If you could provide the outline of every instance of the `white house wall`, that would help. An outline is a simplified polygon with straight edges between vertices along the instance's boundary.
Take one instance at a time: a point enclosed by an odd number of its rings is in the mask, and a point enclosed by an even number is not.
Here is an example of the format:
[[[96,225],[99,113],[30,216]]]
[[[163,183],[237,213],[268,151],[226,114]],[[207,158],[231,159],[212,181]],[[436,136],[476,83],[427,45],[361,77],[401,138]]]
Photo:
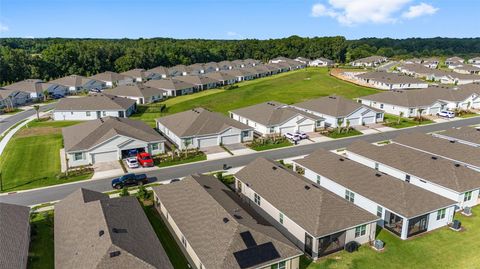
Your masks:
[[[298,116],[291,119],[279,125],[271,126],[274,128],[274,132],[270,132],[270,128],[262,124],[256,122],[250,119],[245,118],[234,113],[229,113],[231,114],[231,118],[247,125],[255,129],[256,132],[263,135],[275,133],[280,133],[280,129],[287,128],[292,128],[295,130],[299,130],[300,126],[308,126],[308,132],[315,132],[315,121],[311,119],[302,116]]]
[[[59,120],[94,120],[98,118],[97,115],[97,111],[89,111],[91,116],[87,116],[86,113],[88,111],[55,111],[54,114],[54,120],[58,121]],[[113,111],[109,110],[107,111],[101,111],[101,117],[111,116],[114,117],[119,117],[119,111],[117,110]],[[125,113],[126,115],[126,111],[124,111]]]

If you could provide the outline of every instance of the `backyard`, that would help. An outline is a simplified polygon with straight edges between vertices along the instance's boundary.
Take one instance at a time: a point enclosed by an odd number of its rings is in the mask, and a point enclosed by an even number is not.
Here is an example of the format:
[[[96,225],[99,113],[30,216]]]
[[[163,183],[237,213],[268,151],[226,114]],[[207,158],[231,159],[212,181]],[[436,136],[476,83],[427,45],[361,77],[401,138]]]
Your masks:
[[[42,121],[29,122],[27,126],[22,128],[12,137],[0,158],[0,169],[2,178],[3,192],[27,189],[70,182],[89,178],[93,175],[90,173],[65,179],[56,179],[60,172],[60,149],[63,147],[61,129],[63,127],[69,126],[79,123],[75,121]]]
[[[155,126],[155,118],[162,116],[188,110],[197,107],[203,107],[217,112],[226,113],[231,110],[267,101],[273,100],[290,104],[303,101],[309,99],[336,94],[351,98],[377,93],[378,91],[374,89],[358,86],[335,78],[329,75],[327,68],[307,68],[307,69],[284,73],[265,78],[239,83],[238,88],[230,90],[218,89],[205,91],[190,95],[177,97],[161,102],[145,106],[139,106],[139,112],[130,118],[140,119],[148,123],[152,126]],[[160,108],[164,104],[167,106],[165,112],[161,113]]]

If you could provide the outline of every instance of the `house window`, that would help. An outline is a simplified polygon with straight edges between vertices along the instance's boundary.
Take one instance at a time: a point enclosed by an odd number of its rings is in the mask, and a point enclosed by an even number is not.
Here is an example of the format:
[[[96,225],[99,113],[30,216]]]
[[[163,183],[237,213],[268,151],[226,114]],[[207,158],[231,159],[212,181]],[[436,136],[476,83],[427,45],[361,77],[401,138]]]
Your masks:
[[[414,113],[414,109],[410,109],[410,114],[413,114]]]
[[[242,137],[244,138],[245,137],[249,137],[249,131],[242,131]]]
[[[437,220],[440,220],[445,218],[446,213],[446,209],[441,209],[437,211]]]
[[[316,183],[319,185],[321,184],[321,176],[319,175],[317,175]]]
[[[284,217],[283,213],[280,212],[279,215],[279,222],[282,224],[284,224]]]
[[[285,269],[286,267],[286,261],[281,261],[281,262],[274,264],[271,265],[271,269]]]
[[[407,174],[405,176],[405,180],[406,182],[410,182],[411,176]]]
[[[157,143],[153,143],[155,144],[151,144],[152,150],[158,150],[159,148],[159,144]]]
[[[375,170],[379,170],[379,163],[375,163]]]
[[[76,152],[78,153],[74,153],[74,161],[83,160],[83,153],[81,152]]]
[[[464,202],[469,201],[471,200],[472,196],[472,191],[468,191],[470,192],[466,192],[464,195]]]
[[[382,218],[383,214],[383,208],[381,206],[377,206],[377,211],[376,215],[381,218]]]
[[[103,111],[102,114],[105,118],[106,115],[106,111]]]
[[[274,127],[270,127],[270,133],[274,133],[275,132],[275,128]]]
[[[345,199],[351,202],[354,202],[354,198],[355,194],[352,192],[348,190],[346,190],[345,193]]]
[[[259,207],[261,203],[261,199],[259,195],[255,193],[254,195],[254,199],[255,205],[256,203]]]
[[[181,239],[182,244],[186,249],[187,247],[187,242],[184,236],[182,234]]]
[[[86,115],[87,117],[91,116],[91,112],[90,111],[86,111]]]
[[[318,120],[320,121],[316,121],[316,127],[321,127],[322,123],[322,121]]]
[[[380,104],[380,109],[383,109],[384,108],[384,104]]]
[[[366,225],[362,225],[355,228],[355,238],[357,238],[365,235],[366,233]]]

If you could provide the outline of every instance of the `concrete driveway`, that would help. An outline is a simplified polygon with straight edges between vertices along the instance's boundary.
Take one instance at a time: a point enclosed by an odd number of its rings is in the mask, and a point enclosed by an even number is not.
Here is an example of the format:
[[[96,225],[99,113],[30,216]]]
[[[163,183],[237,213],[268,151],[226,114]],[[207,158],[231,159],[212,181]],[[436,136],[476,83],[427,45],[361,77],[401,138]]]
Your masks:
[[[225,145],[225,147],[229,150],[235,155],[243,155],[252,153],[257,152],[253,150],[241,143],[239,143],[235,144]]]
[[[206,154],[207,160],[212,160],[224,158],[232,156],[232,155],[219,146],[213,146],[209,147],[201,148],[200,150]]]
[[[124,171],[119,162],[120,161],[113,161],[111,162],[106,162],[98,163],[93,165],[94,173],[92,179],[98,179],[102,178],[119,176],[124,174]]]

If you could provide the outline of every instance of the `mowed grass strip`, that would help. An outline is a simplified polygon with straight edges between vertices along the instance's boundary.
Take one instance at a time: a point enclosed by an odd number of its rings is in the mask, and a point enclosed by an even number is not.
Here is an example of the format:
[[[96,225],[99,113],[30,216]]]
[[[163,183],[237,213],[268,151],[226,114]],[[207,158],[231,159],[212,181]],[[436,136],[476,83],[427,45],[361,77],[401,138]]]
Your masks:
[[[54,231],[53,210],[40,213],[33,214],[31,220],[31,226],[32,234],[29,249],[28,269],[54,269]]]
[[[346,82],[329,75],[327,68],[306,68],[308,69],[294,71],[255,80],[238,83],[239,87],[231,90],[226,90],[218,91],[213,94],[206,94],[206,92],[216,90],[210,90],[190,95],[181,100],[182,97],[177,97],[152,105],[148,105],[132,118],[140,119],[148,123],[153,127],[155,124],[155,118],[188,110],[197,107],[203,107],[208,109],[226,114],[231,110],[240,108],[272,100],[290,104],[324,96],[335,94],[351,98],[377,93],[379,91],[371,88],[363,87]],[[159,106],[164,103],[167,105],[165,113],[160,113]]]

